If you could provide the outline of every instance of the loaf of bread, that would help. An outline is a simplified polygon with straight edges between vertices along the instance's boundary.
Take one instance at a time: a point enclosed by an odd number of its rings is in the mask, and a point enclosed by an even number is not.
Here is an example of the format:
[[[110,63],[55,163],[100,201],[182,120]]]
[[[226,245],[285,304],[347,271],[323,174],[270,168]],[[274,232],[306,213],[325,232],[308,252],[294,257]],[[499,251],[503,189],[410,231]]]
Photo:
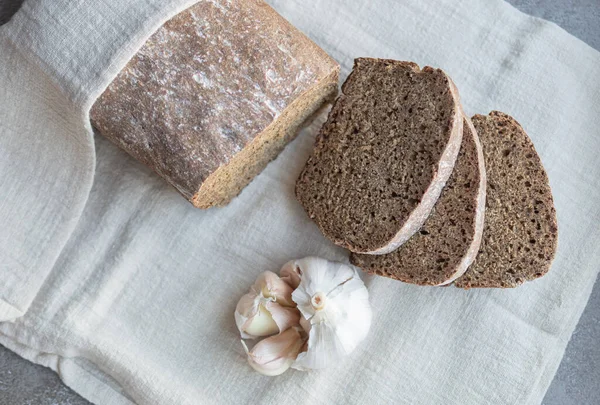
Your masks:
[[[547,273],[554,258],[557,247],[558,233],[556,213],[547,175],[533,144],[519,123],[511,117],[498,111],[493,111],[487,116],[479,115],[473,116],[473,122],[482,142],[487,175],[487,202],[485,223],[482,243],[476,260],[460,279],[456,280],[455,285],[464,288],[489,287],[515,287],[526,281],[535,279]]]
[[[482,148],[476,132],[469,118],[465,118],[463,126],[464,130],[462,145],[453,172],[431,214],[420,231],[396,250],[384,255],[370,255],[351,253],[350,262],[368,273],[382,275],[409,283],[421,285],[447,285],[462,275],[475,259],[481,243],[484,221],[486,186],[486,176]]]
[[[343,85],[342,90],[317,138],[314,150],[296,184],[296,195],[308,214],[317,224],[325,236],[335,243],[357,253],[382,254],[391,252],[417,232],[429,215],[451,173],[460,148],[463,130],[463,123],[458,93],[450,78],[441,70],[428,67],[421,69],[414,63],[380,59],[360,58],[355,60],[353,71]]]
[[[337,91],[339,65],[327,54],[261,0],[215,0],[208,2],[200,2],[171,19],[154,33],[97,100],[91,110],[91,122],[101,133],[140,161],[151,167],[197,207],[206,208],[225,204],[240,192],[282,149],[295,135],[300,125]]]

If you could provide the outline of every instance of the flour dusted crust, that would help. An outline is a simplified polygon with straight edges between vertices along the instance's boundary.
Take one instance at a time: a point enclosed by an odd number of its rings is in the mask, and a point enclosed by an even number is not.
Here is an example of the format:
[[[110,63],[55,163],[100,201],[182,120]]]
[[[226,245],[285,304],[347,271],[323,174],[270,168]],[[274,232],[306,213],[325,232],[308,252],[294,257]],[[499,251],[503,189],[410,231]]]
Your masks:
[[[476,257],[480,245],[484,220],[486,185],[486,178],[482,148],[472,123],[465,116],[464,121],[464,133],[461,148],[454,170],[432,212],[422,228],[410,239],[396,250],[384,255],[368,255],[352,253],[350,257],[351,262],[369,273],[376,274],[419,285],[446,285],[462,275]]]
[[[338,64],[261,0],[214,0],[200,2],[174,17],[153,34],[98,99],[91,110],[91,122],[100,132],[137,159],[151,167],[198,207],[205,208],[226,203],[260,172],[294,136],[298,127],[328,99],[336,93],[339,68]]]
[[[421,69],[415,63],[380,59],[360,58],[355,60],[354,69],[342,87],[343,94],[338,98],[316,141],[315,148],[296,184],[296,195],[311,219],[315,221],[325,236],[335,243],[357,253],[382,254],[391,252],[417,232],[429,215],[453,169],[460,147],[463,129],[460,101],[456,87],[443,71],[429,67]]]

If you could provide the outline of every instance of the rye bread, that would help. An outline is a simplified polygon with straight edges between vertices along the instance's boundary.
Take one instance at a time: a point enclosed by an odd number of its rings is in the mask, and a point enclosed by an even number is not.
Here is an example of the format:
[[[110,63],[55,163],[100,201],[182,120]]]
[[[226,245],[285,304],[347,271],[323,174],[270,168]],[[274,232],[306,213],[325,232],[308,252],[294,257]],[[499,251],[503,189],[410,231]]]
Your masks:
[[[482,241],[477,258],[463,276],[456,280],[455,285],[462,288],[495,287],[515,287],[526,281],[535,279],[547,273],[556,252],[558,236],[558,229],[555,209],[547,175],[533,144],[519,123],[511,117],[501,112],[493,111],[488,116],[478,115],[471,118],[481,140],[483,147],[487,176],[487,194],[486,215]]]
[[[480,245],[484,223],[486,184],[486,178],[482,148],[476,132],[470,120],[465,118],[463,126],[464,130],[462,144],[454,170],[432,212],[421,230],[396,250],[384,255],[351,254],[350,261],[368,273],[385,276],[405,282],[421,285],[446,285],[462,275],[476,257]]]
[[[90,114],[92,122],[99,132],[134,157],[154,170],[196,206],[202,208],[224,205],[240,192],[283,148],[293,138],[304,121],[337,93],[339,65],[314,43],[261,0],[215,0],[199,2],[170,19],[152,35],[127,64],[93,105]]]
[[[315,221],[325,236],[335,243],[357,253],[382,254],[393,251],[419,230],[429,215],[453,169],[460,147],[463,130],[463,123],[458,93],[450,78],[441,70],[428,67],[421,69],[415,63],[380,59],[360,58],[355,60],[353,71],[342,86],[342,95],[338,98],[317,138],[314,150],[296,184],[296,196],[311,219]]]

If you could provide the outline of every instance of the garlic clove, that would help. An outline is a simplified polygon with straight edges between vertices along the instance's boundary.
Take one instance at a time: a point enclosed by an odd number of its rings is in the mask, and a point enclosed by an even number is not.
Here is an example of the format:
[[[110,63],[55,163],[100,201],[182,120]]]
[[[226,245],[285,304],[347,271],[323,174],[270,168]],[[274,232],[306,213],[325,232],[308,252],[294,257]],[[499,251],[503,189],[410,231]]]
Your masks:
[[[234,314],[237,326],[240,331],[242,338],[251,339],[258,337],[267,336],[283,331],[298,322],[299,314],[295,303],[292,299],[293,288],[273,272],[266,271],[260,274],[248,293],[243,296],[238,303]]]
[[[275,321],[270,311],[266,309],[263,304],[259,304],[257,312],[244,323],[242,331],[251,336],[258,337],[269,336],[277,333],[281,330]]]
[[[293,363],[304,344],[304,340],[296,328],[290,328],[280,334],[266,338],[259,342],[250,351],[243,340],[242,344],[248,356],[248,362],[255,370],[264,375],[271,376],[279,375],[286,371]]]
[[[234,315],[237,327],[242,337],[248,339],[255,338],[256,336],[249,335],[246,331],[246,328],[250,319],[254,317],[258,313],[259,309],[258,305],[260,301],[255,293],[251,292],[241,297],[236,307]]]
[[[261,294],[266,298],[272,298],[281,305],[292,307],[296,306],[292,299],[293,288],[287,283],[274,273],[269,271],[267,271],[260,274],[253,287],[254,291]]]
[[[296,259],[288,262],[282,267],[280,271],[280,275],[281,279],[285,281],[288,284],[294,289],[296,289],[300,283],[301,279],[302,272],[300,268],[296,264]]]
[[[243,296],[238,303],[234,316],[242,338],[251,339],[267,336],[282,332],[294,325],[298,324],[300,316],[299,309],[280,305],[271,298],[266,298],[251,292]]]
[[[300,313],[297,308],[293,308],[287,307],[280,305],[276,302],[268,301],[266,304],[266,308],[277,326],[280,333],[287,330],[289,328],[298,324],[300,320]]]

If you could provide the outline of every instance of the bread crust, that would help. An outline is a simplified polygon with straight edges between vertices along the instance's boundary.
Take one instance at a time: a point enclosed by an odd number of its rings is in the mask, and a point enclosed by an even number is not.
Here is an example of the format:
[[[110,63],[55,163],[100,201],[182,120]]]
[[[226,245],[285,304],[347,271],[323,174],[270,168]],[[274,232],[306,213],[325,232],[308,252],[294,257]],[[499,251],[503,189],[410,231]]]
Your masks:
[[[320,48],[261,0],[217,0],[198,3],[169,20],[151,36],[95,102],[90,113],[92,124],[105,136],[135,158],[153,169],[195,205],[203,208],[225,204],[245,186],[295,135],[297,127],[329,97],[337,92],[339,65]],[[232,160],[252,144],[256,158],[250,157],[239,163],[241,170],[226,170]],[[199,191],[206,180],[217,171],[221,173],[213,186],[199,196]],[[266,140],[255,142],[261,136]],[[277,148],[269,147],[276,142]]]
[[[443,282],[439,284],[441,286],[448,285],[463,275],[476,258],[481,244],[485,220],[485,216],[487,181],[487,177],[483,152],[482,145],[476,130],[470,118],[464,116],[467,125],[470,131],[474,134],[473,138],[476,145],[478,166],[480,178],[476,199],[476,211],[474,225],[475,229],[473,239],[466,253],[452,275],[451,275]]]

